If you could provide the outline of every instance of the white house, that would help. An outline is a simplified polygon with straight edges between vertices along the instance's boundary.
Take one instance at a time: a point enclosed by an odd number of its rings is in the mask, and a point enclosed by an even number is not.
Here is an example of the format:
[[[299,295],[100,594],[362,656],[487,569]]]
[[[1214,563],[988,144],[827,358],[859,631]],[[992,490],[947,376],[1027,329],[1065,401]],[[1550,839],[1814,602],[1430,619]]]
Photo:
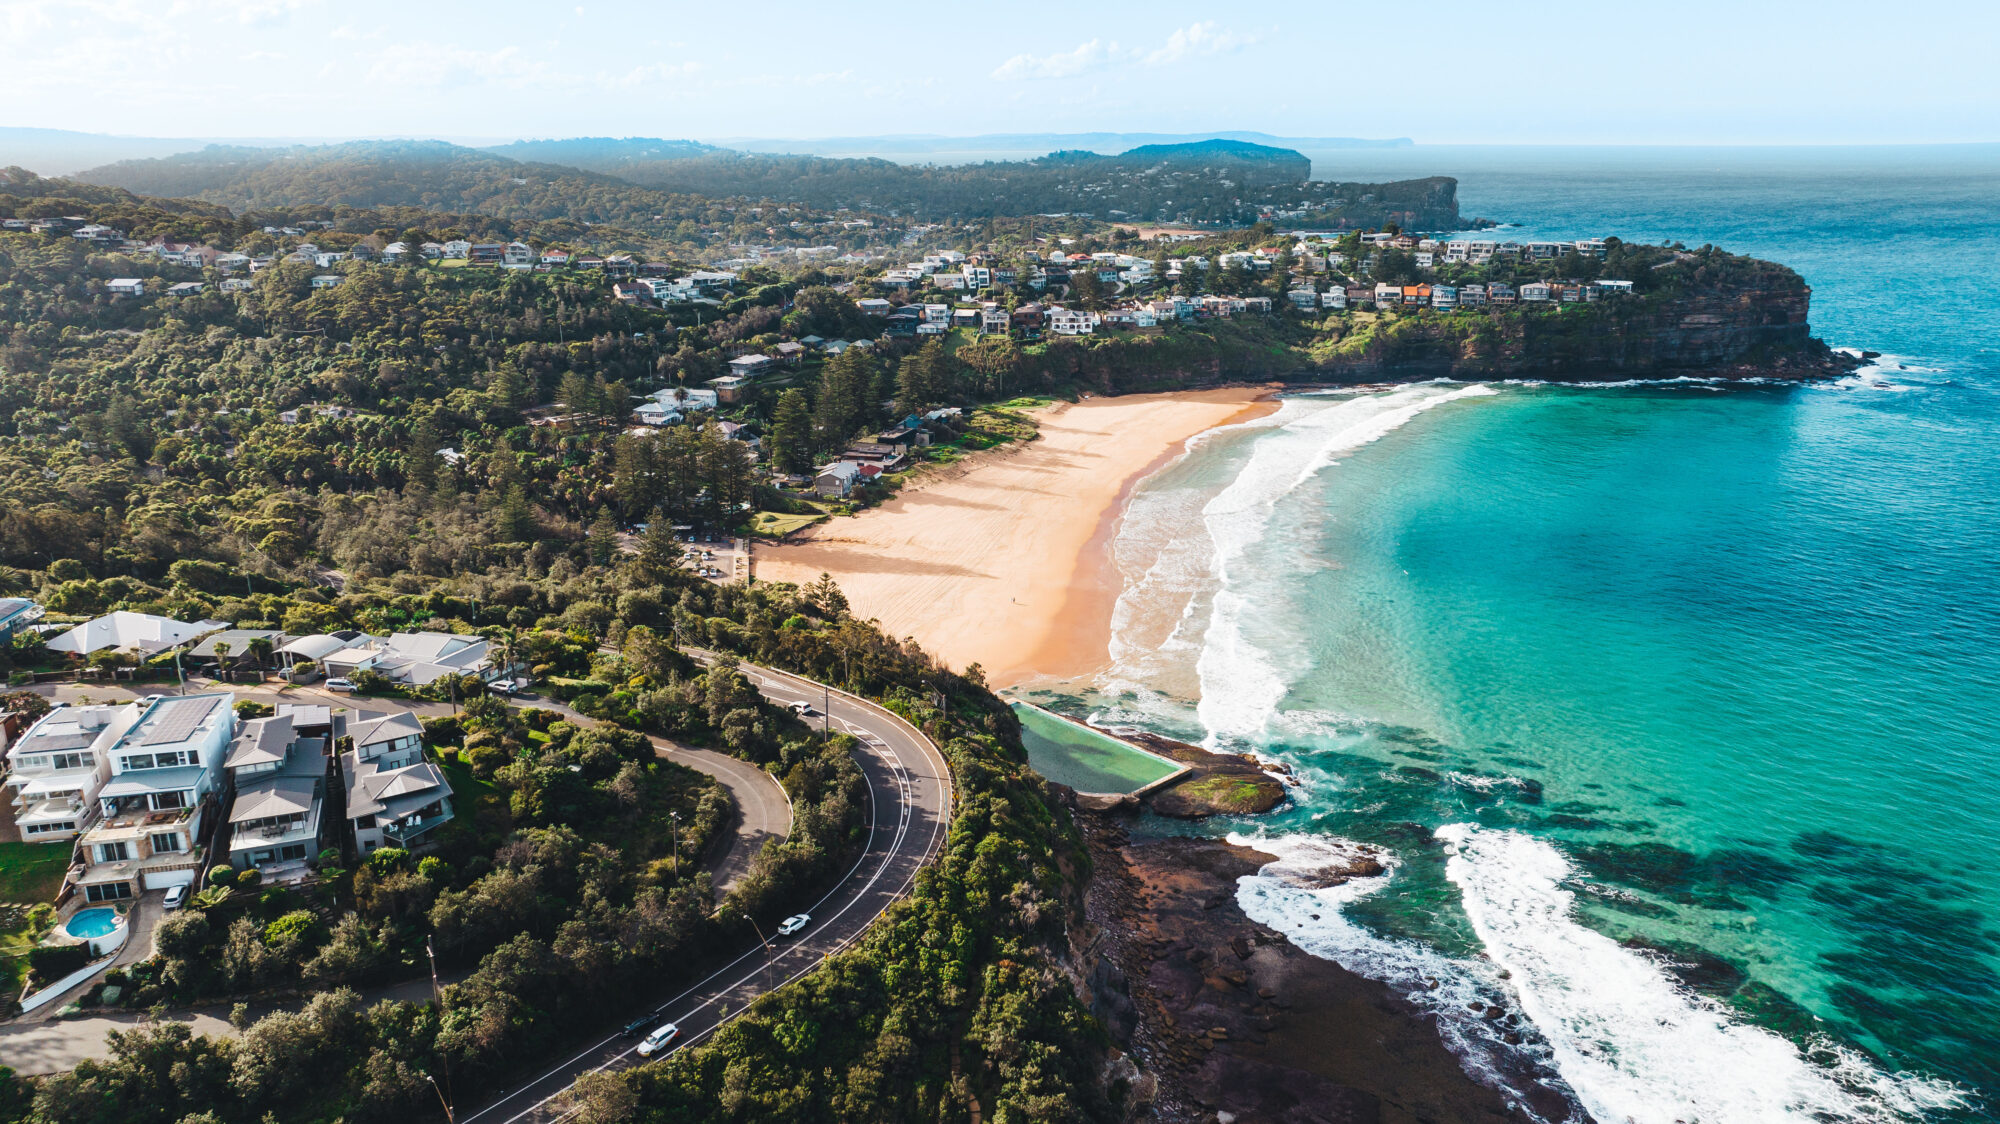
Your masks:
[[[145,288],[144,280],[140,278],[116,278],[106,282],[106,290],[110,295],[119,296],[144,296]]]
[[[212,802],[222,787],[225,753],[238,728],[231,694],[220,692],[174,697],[153,696],[130,705],[138,710],[135,720],[108,746],[110,775],[96,796],[99,820],[85,832],[77,848],[86,866],[72,878],[89,902],[128,898],[148,890],[192,883],[202,862],[195,849]]]
[[[1524,302],[1531,301],[1550,301],[1552,292],[1551,286],[1541,282],[1530,282],[1522,284],[1519,288],[1519,299]]]
[[[1051,308],[1048,313],[1049,330],[1057,334],[1070,336],[1094,334],[1099,319],[1089,311],[1073,310],[1057,306]]]
[[[175,647],[222,626],[211,622],[188,624],[157,615],[126,611],[117,611],[76,626],[47,642],[46,647],[52,651],[83,655],[107,648],[150,654]]]
[[[44,715],[8,749],[5,786],[13,791],[14,820],[24,842],[58,842],[73,839],[96,819],[98,794],[110,774],[108,749],[139,714],[135,705],[129,704],[76,707],[59,705]]]
[[[344,280],[343,275],[333,274],[323,274],[312,277],[310,282],[311,288],[315,290],[330,289],[339,286]]]
[[[251,720],[234,739],[225,760],[234,792],[229,811],[229,865],[238,870],[257,869],[274,876],[288,868],[302,874],[305,860],[320,850],[327,769],[326,740],[303,736],[292,713]]]
[[[383,637],[365,637],[315,657],[329,676],[349,677],[361,671],[371,671],[402,685],[423,686],[450,674],[471,674],[490,682],[507,672],[491,661],[490,642],[480,636],[437,632],[405,632]],[[302,638],[280,650],[289,651],[310,638]]]
[[[386,845],[414,850],[426,845],[433,831],[454,818],[451,787],[439,768],[425,760],[421,724],[407,711],[383,715],[357,714],[347,727],[354,748],[341,756],[340,763],[346,798],[346,813],[357,853],[364,855]]]
[[[1400,305],[1403,301],[1403,286],[1378,282],[1374,287],[1374,302],[1380,309]]]
[[[531,247],[522,242],[510,242],[503,251],[502,264],[505,269],[529,269],[537,262],[537,256]]]
[[[455,239],[444,242],[441,247],[443,257],[447,259],[464,259],[469,258],[472,244],[467,240]]]

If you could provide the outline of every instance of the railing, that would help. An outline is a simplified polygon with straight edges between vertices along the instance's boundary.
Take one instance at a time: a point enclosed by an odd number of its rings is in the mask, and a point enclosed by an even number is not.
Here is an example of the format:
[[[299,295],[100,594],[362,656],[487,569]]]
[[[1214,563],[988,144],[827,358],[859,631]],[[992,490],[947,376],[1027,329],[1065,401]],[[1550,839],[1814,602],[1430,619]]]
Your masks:
[[[449,820],[451,816],[441,814],[383,825],[381,829],[383,833],[401,841],[406,841]]]

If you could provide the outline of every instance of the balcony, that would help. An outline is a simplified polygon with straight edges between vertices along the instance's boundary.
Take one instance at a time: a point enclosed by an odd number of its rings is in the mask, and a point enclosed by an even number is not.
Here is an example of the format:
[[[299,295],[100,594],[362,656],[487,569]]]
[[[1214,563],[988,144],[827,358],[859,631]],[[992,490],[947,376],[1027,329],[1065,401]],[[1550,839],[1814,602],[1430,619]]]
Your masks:
[[[445,812],[429,816],[417,817],[380,825],[383,834],[406,845],[427,832],[453,819],[452,813]]]

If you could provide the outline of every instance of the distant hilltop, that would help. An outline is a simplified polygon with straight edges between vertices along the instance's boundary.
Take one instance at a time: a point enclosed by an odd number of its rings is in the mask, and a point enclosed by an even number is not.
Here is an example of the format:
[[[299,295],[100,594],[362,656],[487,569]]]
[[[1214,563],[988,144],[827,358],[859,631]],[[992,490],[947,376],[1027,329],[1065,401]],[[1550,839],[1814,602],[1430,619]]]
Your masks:
[[[770,201],[928,221],[1040,215],[1079,215],[1106,221],[1179,223],[1215,227],[1246,226],[1262,218],[1340,230],[1394,223],[1403,229],[1441,231],[1459,227],[1455,181],[1442,177],[1377,184],[1311,180],[1312,160],[1296,150],[1225,137],[1142,145],[1114,154],[1067,148],[1031,159],[952,165],[912,165],[882,159],[751,153],[688,140],[598,137],[524,141],[479,148],[434,141],[358,141],[332,145],[269,147],[211,145],[198,151],[114,162],[79,173],[78,180],[150,196],[195,199],[236,209],[296,206],[410,206],[524,219],[568,218],[583,222],[621,221],[630,213],[662,213],[671,207],[658,195]]]

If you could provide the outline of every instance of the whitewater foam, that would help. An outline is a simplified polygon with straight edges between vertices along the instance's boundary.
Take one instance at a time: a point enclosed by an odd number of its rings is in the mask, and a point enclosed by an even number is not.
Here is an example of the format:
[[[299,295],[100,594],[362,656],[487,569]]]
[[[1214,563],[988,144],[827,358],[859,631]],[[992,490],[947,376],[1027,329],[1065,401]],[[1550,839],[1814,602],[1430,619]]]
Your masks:
[[[1377,395],[1339,400],[1279,420],[1274,432],[1259,438],[1237,476],[1202,508],[1201,520],[1212,549],[1211,578],[1215,587],[1196,670],[1200,683],[1199,717],[1213,740],[1226,743],[1247,741],[1262,733],[1303,666],[1297,653],[1303,646],[1280,637],[1251,637],[1245,628],[1258,599],[1246,589],[1246,554],[1263,541],[1279,503],[1347,452],[1379,440],[1429,410],[1448,402],[1500,393],[1482,384],[1452,387],[1422,383]],[[1263,622],[1267,628],[1283,629],[1279,622]]]
[[[1555,845],[1518,832],[1452,823],[1435,832],[1448,851],[1446,877],[1460,888],[1465,911],[1492,961],[1506,970],[1521,1007],[1548,1042],[1555,1066],[1595,1119],[1650,1124],[1699,1121],[1715,1124],[1773,1124],[1835,1121],[1874,1124],[1922,1119],[1928,1112],[1964,1106],[1964,1094],[1946,1083],[1913,1075],[1885,1073],[1858,1053],[1823,1040],[1812,1043],[1813,1060],[1786,1038],[1735,1019],[1725,1007],[1685,989],[1656,962],[1577,922],[1569,883],[1577,873]]]
[[[1483,1013],[1488,1006],[1514,1007],[1506,982],[1492,964],[1451,958],[1415,942],[1378,936],[1345,916],[1346,907],[1389,888],[1401,863],[1391,851],[1328,835],[1231,833],[1228,841],[1273,855],[1276,860],[1238,881],[1237,903],[1248,917],[1282,934],[1300,949],[1384,984],[1406,1000],[1435,1016],[1440,1038],[1473,1078],[1511,1095],[1528,1118],[1549,1124],[1580,1118],[1580,1113],[1538,1113],[1531,1104],[1548,1105],[1551,1091],[1563,1093],[1549,1065],[1549,1052],[1531,1027],[1516,1020],[1488,1019]],[[1327,871],[1344,872],[1365,858],[1381,864],[1387,872],[1375,877],[1346,877],[1328,886]],[[1510,1032],[1521,1041],[1507,1043]]]

